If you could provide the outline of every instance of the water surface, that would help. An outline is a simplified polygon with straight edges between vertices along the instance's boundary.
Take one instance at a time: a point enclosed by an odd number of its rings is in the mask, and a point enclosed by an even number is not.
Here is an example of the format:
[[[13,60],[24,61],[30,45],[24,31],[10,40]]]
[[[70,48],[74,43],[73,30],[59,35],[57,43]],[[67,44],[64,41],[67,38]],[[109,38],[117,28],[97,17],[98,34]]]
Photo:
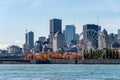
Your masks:
[[[38,65],[24,64],[1,64],[0,67],[0,80],[120,80],[120,65],[84,65],[78,64],[80,65],[68,64],[70,65],[66,64],[59,64],[61,65],[53,64]]]

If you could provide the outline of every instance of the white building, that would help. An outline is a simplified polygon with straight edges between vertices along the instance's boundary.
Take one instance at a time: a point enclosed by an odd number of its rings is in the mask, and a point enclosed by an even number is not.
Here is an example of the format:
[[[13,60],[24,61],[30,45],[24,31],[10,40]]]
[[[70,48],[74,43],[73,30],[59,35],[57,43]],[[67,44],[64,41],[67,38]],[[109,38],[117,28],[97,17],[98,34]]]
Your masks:
[[[59,48],[63,48],[65,45],[65,39],[64,34],[57,32],[54,37],[53,40],[53,51],[56,52]]]
[[[98,42],[99,49],[110,48],[111,46],[110,45],[109,36],[106,30],[104,28],[103,32],[101,32],[99,37]]]

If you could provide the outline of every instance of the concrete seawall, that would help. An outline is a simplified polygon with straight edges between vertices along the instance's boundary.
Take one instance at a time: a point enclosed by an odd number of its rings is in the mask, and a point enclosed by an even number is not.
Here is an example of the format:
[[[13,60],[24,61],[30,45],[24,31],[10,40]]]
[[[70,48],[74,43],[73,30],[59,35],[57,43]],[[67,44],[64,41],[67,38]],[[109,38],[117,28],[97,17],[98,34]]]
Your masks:
[[[46,60],[0,60],[0,64],[120,64],[120,59],[87,59],[83,60],[77,59],[50,59]]]
[[[50,64],[75,64],[75,60],[73,58],[72,60],[68,59],[51,59],[49,60]]]
[[[120,59],[86,59],[84,60],[78,60],[78,64],[120,64]]]
[[[33,61],[27,60],[0,60],[0,64],[31,64],[32,62]]]
[[[76,59],[78,60],[74,59],[70,60],[71,59],[51,59],[47,60],[46,64],[120,64],[120,59],[88,59],[82,60]],[[42,63],[37,63],[40,64]]]

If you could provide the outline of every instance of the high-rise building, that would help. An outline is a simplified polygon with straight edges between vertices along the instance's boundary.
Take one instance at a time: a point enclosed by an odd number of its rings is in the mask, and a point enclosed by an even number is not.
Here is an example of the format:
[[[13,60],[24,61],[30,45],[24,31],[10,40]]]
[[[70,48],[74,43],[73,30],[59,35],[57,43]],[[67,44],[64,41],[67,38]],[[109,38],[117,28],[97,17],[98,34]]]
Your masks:
[[[27,33],[26,36],[26,40],[27,42],[26,43],[29,47],[31,50],[34,46],[34,32],[31,31]]]
[[[30,32],[26,32],[25,35],[25,44],[23,46],[23,53],[25,54],[29,54],[31,49],[34,47],[34,34],[31,30]]]
[[[50,29],[49,42],[49,48],[53,48],[53,38],[55,34],[55,33],[59,32],[62,33],[62,20],[60,19],[51,19],[50,22]]]
[[[54,19],[50,20],[50,35],[51,33],[54,34],[58,32],[60,32],[61,34],[62,30],[62,20],[58,19]]]
[[[65,45],[65,39],[64,34],[63,34],[59,32],[57,32],[53,38],[53,50],[55,53],[58,49],[62,49]]]
[[[73,25],[66,25],[65,30],[65,35],[66,43],[67,45],[71,43],[72,40],[75,40],[75,26]]]
[[[84,25],[83,28],[83,38],[85,46],[85,48],[90,49],[97,49],[98,47],[98,39],[100,31],[101,31],[101,27],[97,25],[93,24],[86,24],[88,25]]]
[[[120,29],[118,29],[118,39],[120,39]]]

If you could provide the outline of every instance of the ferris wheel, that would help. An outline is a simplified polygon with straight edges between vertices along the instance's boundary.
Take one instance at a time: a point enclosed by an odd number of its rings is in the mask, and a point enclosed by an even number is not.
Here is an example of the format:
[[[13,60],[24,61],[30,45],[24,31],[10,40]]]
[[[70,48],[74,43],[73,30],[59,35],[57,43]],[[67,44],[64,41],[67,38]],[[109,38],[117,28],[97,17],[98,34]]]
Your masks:
[[[83,33],[83,31],[80,35],[80,40],[83,40],[84,45],[86,49],[96,49],[98,45],[98,32],[94,30],[88,29],[87,31]]]

